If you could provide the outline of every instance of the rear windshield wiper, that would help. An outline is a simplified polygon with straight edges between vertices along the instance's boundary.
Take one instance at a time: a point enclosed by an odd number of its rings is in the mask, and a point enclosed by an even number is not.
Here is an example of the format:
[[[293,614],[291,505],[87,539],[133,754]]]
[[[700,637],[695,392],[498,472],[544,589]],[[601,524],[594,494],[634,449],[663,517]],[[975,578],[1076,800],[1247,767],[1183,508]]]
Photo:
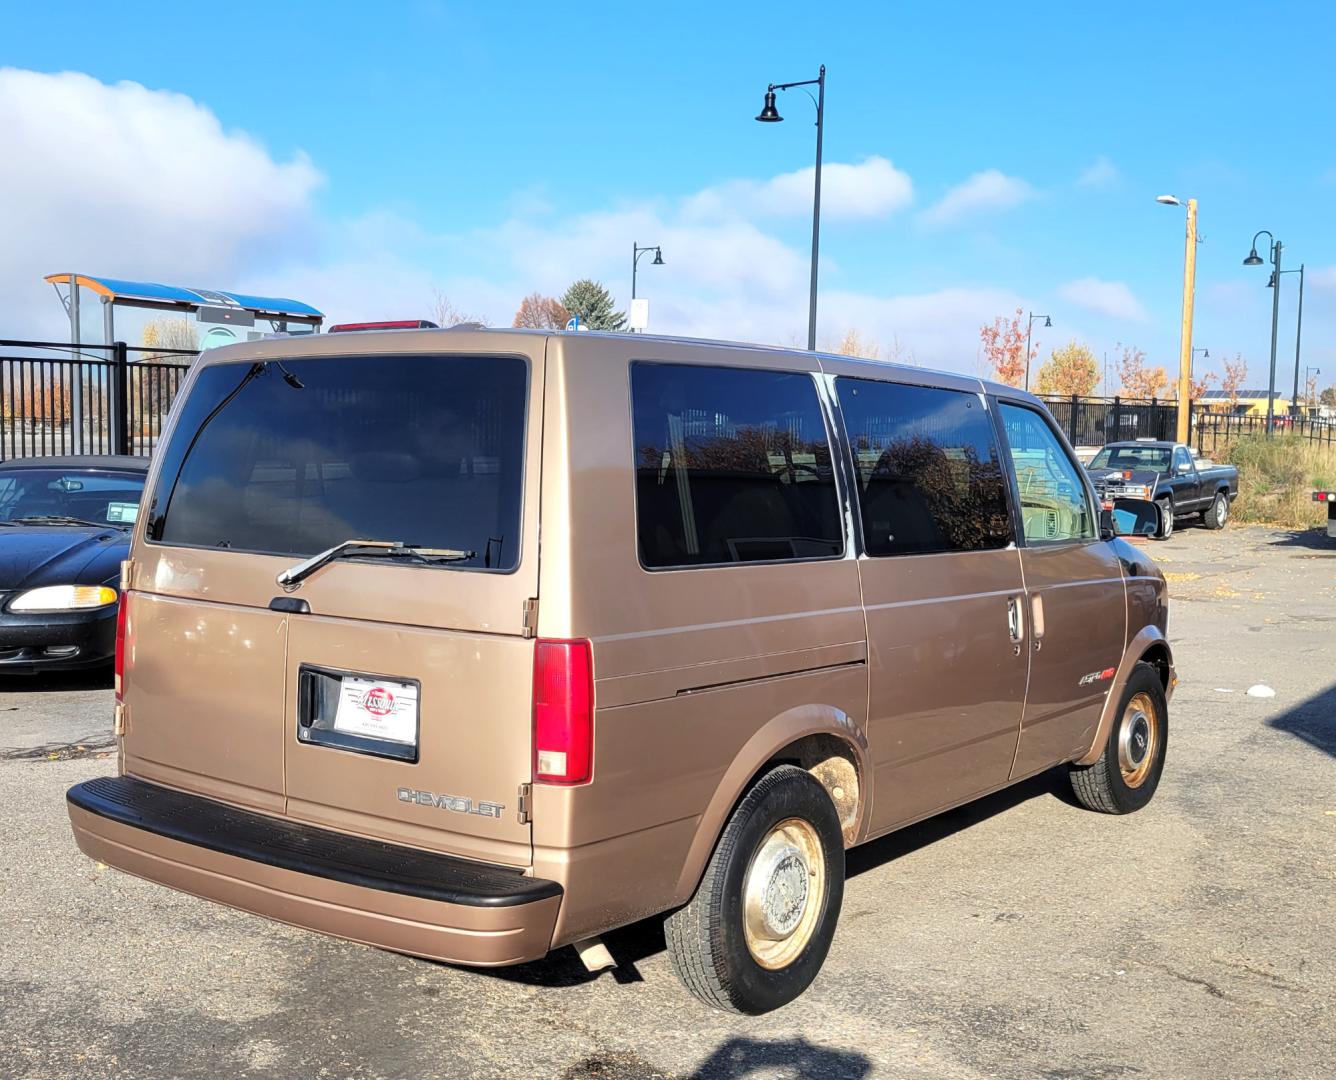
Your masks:
[[[303,580],[333,561],[346,558],[408,558],[425,563],[466,561],[475,557],[477,552],[454,549],[436,549],[412,546],[396,541],[348,539],[279,573],[275,580],[287,593],[295,590]]]
[[[107,523],[93,521],[76,517],[63,515],[32,515],[11,519],[4,524],[13,525],[64,525],[91,526],[100,528],[112,526]]]

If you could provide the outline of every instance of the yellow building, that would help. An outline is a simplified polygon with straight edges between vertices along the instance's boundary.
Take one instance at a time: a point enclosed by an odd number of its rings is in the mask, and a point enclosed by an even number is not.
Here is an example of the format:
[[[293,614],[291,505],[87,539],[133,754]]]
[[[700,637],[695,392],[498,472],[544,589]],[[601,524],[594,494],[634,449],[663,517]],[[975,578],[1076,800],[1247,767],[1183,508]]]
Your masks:
[[[1267,412],[1267,389],[1241,389],[1232,396],[1224,390],[1212,389],[1206,391],[1200,399],[1200,404],[1213,412],[1228,413],[1234,415],[1265,416]],[[1288,415],[1291,401],[1290,396],[1277,391],[1273,398],[1273,415]]]

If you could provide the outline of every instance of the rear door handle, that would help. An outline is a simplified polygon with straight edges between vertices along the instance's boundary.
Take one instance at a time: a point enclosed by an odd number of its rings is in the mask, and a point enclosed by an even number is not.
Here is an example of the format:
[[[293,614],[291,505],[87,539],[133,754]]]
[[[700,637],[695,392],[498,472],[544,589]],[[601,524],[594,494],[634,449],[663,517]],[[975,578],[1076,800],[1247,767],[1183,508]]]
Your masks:
[[[1019,656],[1024,638],[1024,617],[1020,597],[1009,597],[1007,601],[1007,610],[1008,630],[1014,653]]]

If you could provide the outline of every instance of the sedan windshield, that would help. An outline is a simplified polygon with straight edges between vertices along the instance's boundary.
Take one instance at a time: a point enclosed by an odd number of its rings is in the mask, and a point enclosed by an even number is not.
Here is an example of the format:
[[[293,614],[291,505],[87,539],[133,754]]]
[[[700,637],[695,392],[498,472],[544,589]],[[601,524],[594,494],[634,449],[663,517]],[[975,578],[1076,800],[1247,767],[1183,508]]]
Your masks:
[[[1100,451],[1092,461],[1090,467],[1145,471],[1151,471],[1162,475],[1168,473],[1170,461],[1170,450],[1162,447],[1123,447],[1106,447]]]
[[[0,470],[0,523],[58,525],[92,525],[128,528],[136,519],[145,479],[144,473],[85,469],[65,469],[35,466],[30,468],[17,467]]]

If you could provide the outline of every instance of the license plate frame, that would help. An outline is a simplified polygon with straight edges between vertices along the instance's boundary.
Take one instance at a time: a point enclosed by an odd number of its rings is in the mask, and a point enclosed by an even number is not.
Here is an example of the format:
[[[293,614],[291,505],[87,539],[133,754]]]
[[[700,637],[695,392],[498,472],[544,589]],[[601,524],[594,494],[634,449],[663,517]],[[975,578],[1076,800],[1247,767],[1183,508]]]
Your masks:
[[[298,713],[297,738],[300,743],[416,764],[419,760],[421,725],[421,684],[418,680],[399,675],[384,675],[302,663],[298,675]],[[375,687],[391,696],[393,715],[385,726],[385,734],[377,735],[370,715],[351,700],[351,695],[366,693]],[[411,709],[411,718],[402,714],[405,708]],[[379,697],[376,703],[383,704],[385,698]],[[406,737],[411,728],[411,743]]]

